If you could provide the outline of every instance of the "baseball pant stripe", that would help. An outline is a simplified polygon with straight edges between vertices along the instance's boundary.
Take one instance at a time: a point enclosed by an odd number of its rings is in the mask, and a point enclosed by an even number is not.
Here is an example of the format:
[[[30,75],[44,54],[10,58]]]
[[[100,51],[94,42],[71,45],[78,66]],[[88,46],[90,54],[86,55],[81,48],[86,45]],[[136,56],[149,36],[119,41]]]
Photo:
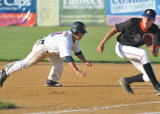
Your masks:
[[[119,51],[126,54],[130,55],[137,56],[139,57],[143,65],[143,60],[141,56],[139,55],[134,54],[122,51],[119,47],[119,46],[118,44]]]

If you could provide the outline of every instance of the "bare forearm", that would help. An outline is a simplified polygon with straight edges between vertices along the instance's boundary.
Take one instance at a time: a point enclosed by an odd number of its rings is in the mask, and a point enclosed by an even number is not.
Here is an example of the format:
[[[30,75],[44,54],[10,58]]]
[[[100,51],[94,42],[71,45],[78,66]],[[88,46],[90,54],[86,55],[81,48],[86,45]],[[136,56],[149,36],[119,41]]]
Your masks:
[[[158,49],[154,52],[152,52],[152,55],[155,57],[157,57],[159,53],[159,49]]]
[[[86,60],[83,54],[77,56],[82,62],[86,62]]]
[[[76,66],[74,62],[70,62],[68,63],[71,68],[75,71],[75,73],[81,77],[83,77],[87,74],[84,72],[79,70]]]
[[[75,72],[79,70],[76,66],[74,62],[70,62],[68,63],[69,65]]]
[[[117,33],[117,32],[116,28],[113,28],[108,34],[106,34],[105,38],[101,41],[101,45],[102,43],[103,45],[113,36]]]
[[[116,28],[113,28],[105,37],[100,43],[97,49],[97,51],[102,53],[103,55],[104,45],[111,37],[117,33],[117,32]]]
[[[86,64],[86,65],[92,67],[90,68],[94,68],[94,64],[92,64],[92,63],[87,61],[84,56],[83,54],[79,55],[77,57]]]

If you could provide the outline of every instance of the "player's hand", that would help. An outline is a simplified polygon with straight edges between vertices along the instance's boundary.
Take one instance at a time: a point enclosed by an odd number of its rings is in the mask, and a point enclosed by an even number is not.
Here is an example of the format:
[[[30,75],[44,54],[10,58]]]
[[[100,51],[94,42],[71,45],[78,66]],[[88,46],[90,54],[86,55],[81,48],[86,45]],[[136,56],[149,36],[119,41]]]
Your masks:
[[[152,46],[148,46],[148,48],[154,57],[157,57],[159,53],[159,49],[157,47],[156,51],[152,51],[153,49],[153,47]]]
[[[150,52],[154,52],[153,49],[153,45],[149,45],[148,48],[150,51]]]
[[[85,62],[86,65],[92,67],[90,68],[95,68],[94,64],[93,64],[90,62]]]
[[[87,74],[81,71],[77,70],[76,73],[77,75],[81,77],[85,77],[86,75]]]
[[[100,44],[97,49],[97,51],[103,54],[104,46],[104,44]]]

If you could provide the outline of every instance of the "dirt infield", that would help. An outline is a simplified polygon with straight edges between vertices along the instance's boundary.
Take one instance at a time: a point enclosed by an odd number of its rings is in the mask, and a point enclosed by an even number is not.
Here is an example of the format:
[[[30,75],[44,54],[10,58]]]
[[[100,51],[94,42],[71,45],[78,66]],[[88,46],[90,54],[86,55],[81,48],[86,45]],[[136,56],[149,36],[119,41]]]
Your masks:
[[[60,81],[63,85],[63,87],[45,87],[44,83],[49,73],[51,67],[51,63],[40,63],[27,69],[16,72],[10,76],[4,84],[3,88],[0,88],[0,101],[8,101],[16,104],[17,108],[13,109],[1,109],[0,114],[52,114],[56,113],[77,114],[128,114],[132,113],[137,114],[137,113],[156,112],[160,112],[160,97],[155,96],[154,90],[151,83],[138,83],[132,84],[132,87],[135,93],[136,94],[131,95],[125,93],[124,89],[119,85],[119,79],[126,76],[130,76],[139,73],[131,64],[117,64],[99,63],[95,63],[96,68],[93,70],[81,63],[76,63],[80,70],[87,72],[87,76],[83,78],[76,75],[66,63],[64,65],[64,71],[62,77]],[[153,65],[157,75],[157,78],[160,79],[160,65]],[[0,68],[4,68],[4,63],[0,62]]]

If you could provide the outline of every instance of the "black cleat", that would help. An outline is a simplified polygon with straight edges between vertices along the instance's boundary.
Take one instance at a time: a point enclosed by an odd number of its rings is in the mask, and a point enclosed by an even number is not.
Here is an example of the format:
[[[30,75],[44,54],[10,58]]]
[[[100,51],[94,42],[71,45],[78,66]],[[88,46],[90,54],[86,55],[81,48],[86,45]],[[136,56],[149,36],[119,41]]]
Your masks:
[[[157,84],[155,88],[155,92],[157,96],[160,96],[160,84]]]
[[[8,76],[9,75],[7,75],[5,70],[0,69],[0,87],[2,87],[4,82]]]
[[[130,88],[130,84],[128,84],[126,80],[124,79],[126,78],[121,78],[123,79],[120,79],[119,83],[120,81],[120,83],[124,88],[126,92],[130,94],[134,94],[133,90]]]
[[[46,86],[49,87],[61,87],[62,85],[62,84],[52,80],[47,79],[45,83]]]

